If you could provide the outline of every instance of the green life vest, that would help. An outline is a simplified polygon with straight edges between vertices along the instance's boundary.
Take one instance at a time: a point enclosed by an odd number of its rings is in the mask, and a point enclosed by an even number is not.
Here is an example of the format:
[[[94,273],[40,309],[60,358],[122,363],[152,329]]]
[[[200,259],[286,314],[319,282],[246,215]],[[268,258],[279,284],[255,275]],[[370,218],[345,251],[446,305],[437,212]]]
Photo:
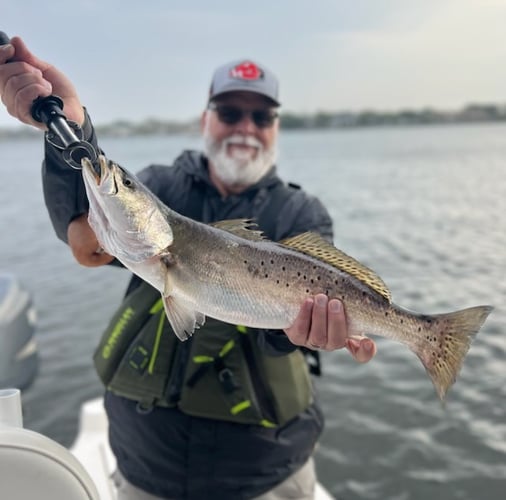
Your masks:
[[[301,351],[297,350],[283,356],[267,356],[257,345],[255,331],[241,326],[230,325],[211,318],[192,336],[188,363],[182,363],[181,358],[185,344],[179,341],[168,323],[159,292],[143,281],[140,286],[127,296],[110,321],[94,354],[94,362],[99,376],[106,388],[116,394],[139,402],[142,407],[160,406],[175,407],[190,415],[247,424],[270,426],[282,425],[307,408],[312,401],[312,386],[307,364]],[[183,381],[177,395],[171,392],[176,377]]]

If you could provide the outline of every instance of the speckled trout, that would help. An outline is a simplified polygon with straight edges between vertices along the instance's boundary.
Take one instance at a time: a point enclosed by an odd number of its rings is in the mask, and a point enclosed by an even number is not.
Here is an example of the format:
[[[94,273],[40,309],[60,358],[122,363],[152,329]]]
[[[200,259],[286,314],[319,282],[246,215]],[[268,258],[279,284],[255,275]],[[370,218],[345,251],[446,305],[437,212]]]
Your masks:
[[[394,304],[388,289],[379,276],[314,233],[307,233],[278,242],[269,241],[246,220],[230,220],[207,225],[180,215],[165,205],[133,175],[115,163],[100,155],[96,171],[89,160],[83,159],[83,177],[90,204],[89,222],[104,250],[161,292],[169,322],[178,337],[183,341],[210,316],[229,323],[259,328],[284,329],[293,323],[305,298],[320,293],[343,300],[350,335],[378,335],[406,344],[420,359],[442,400],[455,379],[474,336],[478,332],[491,310],[491,306],[478,306],[450,313],[432,315],[413,313]]]

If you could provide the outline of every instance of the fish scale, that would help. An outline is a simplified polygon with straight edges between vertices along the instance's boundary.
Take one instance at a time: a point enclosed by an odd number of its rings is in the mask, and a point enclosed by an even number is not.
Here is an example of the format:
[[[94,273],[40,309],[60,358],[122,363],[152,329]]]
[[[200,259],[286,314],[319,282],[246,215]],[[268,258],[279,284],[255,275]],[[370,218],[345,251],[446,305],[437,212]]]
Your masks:
[[[183,341],[210,316],[222,321],[255,328],[286,329],[293,323],[305,298],[320,293],[343,301],[350,335],[377,335],[403,343],[418,356],[430,377],[441,400],[455,380],[473,339],[492,310],[491,306],[478,306],[454,312],[433,315],[421,314],[406,310],[393,303],[387,286],[375,272],[330,244],[317,234],[307,233],[286,239],[278,243],[269,241],[246,220],[229,220],[207,225],[194,221],[175,212],[165,205],[133,175],[115,163],[99,156],[100,175],[88,159],[83,160],[83,177],[90,205],[89,218],[90,224],[105,251],[117,258],[127,267],[161,292],[167,317],[176,335]]]

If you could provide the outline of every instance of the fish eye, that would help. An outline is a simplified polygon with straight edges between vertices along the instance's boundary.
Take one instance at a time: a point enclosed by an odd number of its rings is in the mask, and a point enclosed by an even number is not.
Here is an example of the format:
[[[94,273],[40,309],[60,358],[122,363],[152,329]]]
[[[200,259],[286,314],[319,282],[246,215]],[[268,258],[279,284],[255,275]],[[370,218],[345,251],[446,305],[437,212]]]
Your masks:
[[[124,186],[129,187],[131,187],[133,184],[131,180],[132,179],[127,178],[124,178],[123,182]]]

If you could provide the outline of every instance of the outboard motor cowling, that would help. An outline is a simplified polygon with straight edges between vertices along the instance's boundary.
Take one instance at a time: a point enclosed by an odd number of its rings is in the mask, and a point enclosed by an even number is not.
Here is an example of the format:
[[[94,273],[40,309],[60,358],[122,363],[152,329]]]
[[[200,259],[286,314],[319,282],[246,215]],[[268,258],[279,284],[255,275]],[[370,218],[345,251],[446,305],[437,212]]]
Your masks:
[[[37,348],[34,336],[36,324],[36,313],[30,293],[22,287],[18,280],[12,274],[0,273],[0,388],[13,387],[26,388],[33,380],[37,371],[38,361]]]

